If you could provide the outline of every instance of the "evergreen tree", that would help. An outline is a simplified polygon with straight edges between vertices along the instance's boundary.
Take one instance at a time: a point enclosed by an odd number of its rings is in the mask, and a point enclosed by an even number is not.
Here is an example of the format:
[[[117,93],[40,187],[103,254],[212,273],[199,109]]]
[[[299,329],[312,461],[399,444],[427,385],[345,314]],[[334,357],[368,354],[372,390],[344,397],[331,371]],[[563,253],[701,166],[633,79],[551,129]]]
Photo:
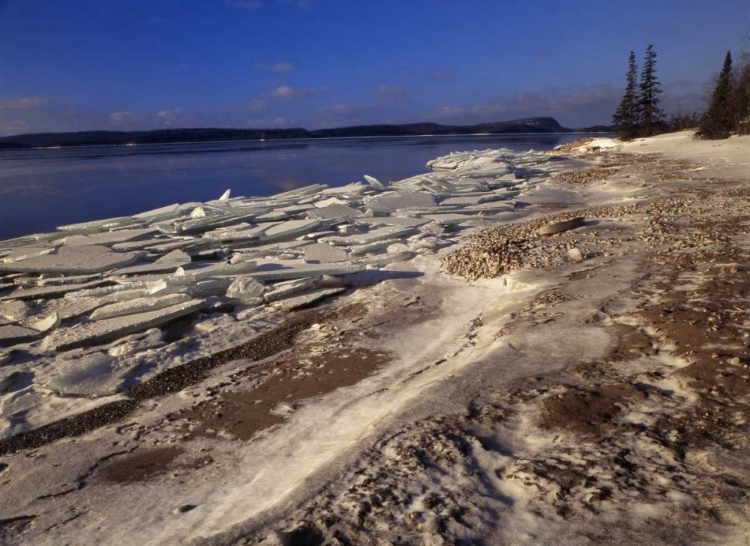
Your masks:
[[[657,55],[652,45],[649,45],[646,51],[639,87],[638,108],[639,117],[641,122],[641,135],[646,136],[653,135],[663,124],[663,113],[659,106],[659,99],[658,95],[662,93],[661,85],[656,76],[656,59]]]
[[[731,104],[734,130],[737,134],[746,134],[750,133],[750,53],[745,52],[741,55],[740,62],[734,81],[734,89],[730,100]]]
[[[628,70],[626,76],[626,88],[622,100],[613,117],[613,123],[617,128],[618,133],[622,139],[627,140],[631,139],[637,135],[639,122],[637,104],[638,103],[636,78],[637,76],[637,67],[634,53],[631,50],[628,63]]]
[[[731,52],[727,51],[722,69],[716,81],[709,106],[701,121],[698,136],[705,139],[713,139],[728,138],[735,125],[735,117],[733,113],[732,99],[735,95]]]

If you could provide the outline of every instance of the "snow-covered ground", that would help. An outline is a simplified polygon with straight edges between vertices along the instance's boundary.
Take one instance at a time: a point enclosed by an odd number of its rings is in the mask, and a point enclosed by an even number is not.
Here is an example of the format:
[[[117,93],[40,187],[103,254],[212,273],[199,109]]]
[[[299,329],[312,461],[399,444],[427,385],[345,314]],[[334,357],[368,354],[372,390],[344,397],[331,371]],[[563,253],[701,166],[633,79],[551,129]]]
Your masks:
[[[626,144],[602,140],[583,162],[500,150],[453,154],[428,163],[435,172],[387,185],[373,179],[341,188],[311,187],[264,199],[241,198],[186,205],[0,244],[0,299],[6,348],[0,354],[0,543],[234,544],[559,543],[742,543],[748,530],[743,473],[748,464],[743,420],[716,405],[746,408],[743,306],[731,290],[744,284],[743,254],[750,245],[741,227],[750,143],[747,137],[709,144],[678,133]],[[540,226],[584,215],[584,226],[547,238],[536,235]],[[684,323],[701,325],[701,339],[664,318],[677,312],[697,313]],[[694,383],[715,372],[721,376],[712,387]]]

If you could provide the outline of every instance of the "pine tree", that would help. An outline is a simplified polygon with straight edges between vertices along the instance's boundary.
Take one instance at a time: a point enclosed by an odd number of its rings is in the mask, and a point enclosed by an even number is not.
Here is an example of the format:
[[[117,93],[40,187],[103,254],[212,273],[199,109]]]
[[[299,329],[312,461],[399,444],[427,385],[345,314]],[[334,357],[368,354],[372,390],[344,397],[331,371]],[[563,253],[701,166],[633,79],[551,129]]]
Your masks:
[[[738,134],[745,134],[750,133],[750,53],[745,52],[741,56],[740,61],[740,65],[736,70],[736,75],[734,81],[734,89],[730,100],[734,127],[733,130]]]
[[[732,110],[732,99],[734,95],[734,82],[731,52],[729,50],[726,55],[722,69],[716,81],[709,106],[701,121],[698,136],[705,139],[715,139],[728,138],[734,126],[734,116]]]
[[[634,53],[631,50],[628,63],[628,70],[626,76],[626,88],[622,100],[613,117],[613,123],[617,128],[619,134],[622,139],[627,140],[631,139],[637,135],[639,123],[637,105],[637,85],[636,81],[637,73],[637,67]]]
[[[659,107],[659,99],[658,95],[662,93],[661,85],[656,76],[656,59],[657,55],[652,45],[649,45],[646,51],[639,87],[638,110],[642,128],[641,133],[644,136],[649,136],[653,134],[662,126],[664,114]]]

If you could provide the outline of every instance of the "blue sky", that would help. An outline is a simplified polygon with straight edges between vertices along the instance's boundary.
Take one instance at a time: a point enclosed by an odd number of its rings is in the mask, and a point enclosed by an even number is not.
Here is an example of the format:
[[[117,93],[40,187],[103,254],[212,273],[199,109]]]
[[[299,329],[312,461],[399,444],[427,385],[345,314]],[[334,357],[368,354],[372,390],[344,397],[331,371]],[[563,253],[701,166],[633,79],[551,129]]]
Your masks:
[[[433,121],[444,123],[474,123],[550,114],[569,127],[608,122],[621,93],[628,54],[633,49],[640,61],[647,44],[655,44],[665,110],[698,107],[708,75],[720,67],[726,50],[750,49],[750,2],[744,0],[380,0],[131,0],[0,0],[0,135],[45,131],[138,129],[197,126],[246,127],[325,127],[358,124]]]

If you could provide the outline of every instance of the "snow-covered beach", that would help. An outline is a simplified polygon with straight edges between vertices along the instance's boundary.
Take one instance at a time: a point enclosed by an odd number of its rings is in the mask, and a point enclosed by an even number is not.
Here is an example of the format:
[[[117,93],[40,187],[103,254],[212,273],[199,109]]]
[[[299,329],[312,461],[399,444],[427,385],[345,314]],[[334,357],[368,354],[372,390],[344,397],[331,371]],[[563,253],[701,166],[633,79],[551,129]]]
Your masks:
[[[642,542],[742,543],[747,533],[746,476],[747,338],[743,304],[748,243],[745,231],[749,138],[732,138],[719,146],[679,133],[621,144],[604,138],[560,155],[492,150],[448,155],[427,164],[434,172],[389,184],[374,179],[338,188],[313,186],[266,198],[234,198],[230,193],[208,203],[177,204],[131,217],[63,227],[55,232],[0,242],[0,535],[6,543],[234,544],[549,543],[585,544],[604,536],[618,544]],[[583,216],[583,225],[546,237],[538,231]]]

